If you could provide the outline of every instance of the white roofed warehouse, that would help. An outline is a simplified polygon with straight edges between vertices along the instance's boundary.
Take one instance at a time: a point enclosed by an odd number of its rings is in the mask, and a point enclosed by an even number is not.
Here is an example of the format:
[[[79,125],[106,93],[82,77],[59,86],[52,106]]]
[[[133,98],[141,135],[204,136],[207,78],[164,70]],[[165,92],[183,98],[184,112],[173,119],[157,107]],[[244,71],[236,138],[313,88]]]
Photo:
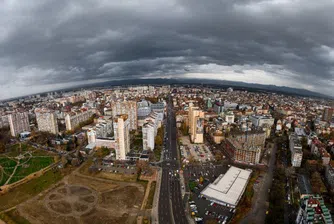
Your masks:
[[[201,194],[203,196],[207,199],[215,202],[215,203],[230,207],[236,207],[242,196],[246,188],[251,175],[252,170],[246,170],[232,166],[231,166],[224,176],[222,173],[214,182],[205,187]]]

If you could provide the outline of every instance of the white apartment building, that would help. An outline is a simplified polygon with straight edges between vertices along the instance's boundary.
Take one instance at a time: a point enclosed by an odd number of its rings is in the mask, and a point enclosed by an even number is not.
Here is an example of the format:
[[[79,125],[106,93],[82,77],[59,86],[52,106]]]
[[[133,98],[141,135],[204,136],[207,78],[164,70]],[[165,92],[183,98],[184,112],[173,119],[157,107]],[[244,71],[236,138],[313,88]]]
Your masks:
[[[93,110],[88,110],[86,111],[72,112],[65,115],[65,118],[66,130],[73,130],[77,127],[78,127],[81,122],[84,122],[88,120],[93,116],[94,112]]]
[[[55,134],[58,134],[59,130],[58,128],[57,117],[56,113],[52,110],[44,109],[36,109],[35,111],[37,124],[38,126],[39,131],[47,132]]]
[[[300,167],[301,165],[303,155],[302,146],[299,139],[297,135],[293,133],[289,136],[290,140],[289,145],[291,153],[291,163],[293,167]]]
[[[29,122],[28,112],[24,112],[22,113],[15,113],[8,115],[8,120],[10,128],[11,134],[13,137],[17,137],[21,132],[30,131],[30,127]]]
[[[87,131],[88,143],[96,143],[98,139],[114,139],[113,124],[112,120],[110,119],[103,119],[99,118],[97,122],[99,122],[93,127],[88,129]]]
[[[119,102],[114,102],[111,107],[112,109],[112,114],[115,119],[118,115],[122,115],[127,114],[128,116],[129,123],[130,127],[130,130],[137,130],[137,105],[136,101],[123,101]]]
[[[274,123],[274,118],[273,118],[270,116],[253,115],[249,117],[249,118],[254,126],[257,127],[269,126],[270,128]]]
[[[116,143],[115,147],[116,157],[117,160],[126,160],[126,156],[130,151],[130,134],[129,136],[130,128],[130,123],[128,117],[128,115],[124,114],[126,115],[118,115],[118,116],[114,118],[114,124],[113,122],[114,130],[114,136]]]
[[[230,112],[226,113],[225,117],[225,121],[229,124],[230,124],[234,123],[235,117],[233,113],[234,112]]]
[[[154,150],[155,144],[155,135],[156,137],[155,130],[155,126],[153,122],[147,122],[149,123],[145,123],[142,128],[143,140],[143,150]]]

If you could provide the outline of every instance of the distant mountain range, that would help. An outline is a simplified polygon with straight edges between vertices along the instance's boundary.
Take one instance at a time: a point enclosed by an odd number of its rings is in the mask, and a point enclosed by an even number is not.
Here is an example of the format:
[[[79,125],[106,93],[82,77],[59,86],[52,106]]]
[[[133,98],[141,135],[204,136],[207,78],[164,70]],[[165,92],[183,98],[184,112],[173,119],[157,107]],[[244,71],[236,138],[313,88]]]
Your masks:
[[[154,84],[161,85],[165,84],[169,85],[176,84],[201,85],[210,86],[216,88],[226,88],[231,87],[237,90],[245,90],[253,92],[272,92],[289,95],[318,98],[329,99],[333,100],[334,97],[329,96],[308,90],[288,87],[283,86],[269,85],[250,83],[231,81],[224,80],[202,79],[181,79],[154,78],[150,79],[138,79],[118,80],[92,84],[87,84],[78,86],[71,88],[61,89],[57,91],[66,91],[75,90],[83,88],[109,87],[111,86],[134,85],[147,85]],[[3,101],[7,101],[24,97],[24,96],[5,100]]]
[[[156,84],[160,85],[165,84],[194,84],[198,85],[199,84],[206,85],[219,88],[226,88],[231,87],[235,89],[242,90],[254,91],[271,92],[279,93],[283,94],[300,96],[320,98],[329,99],[334,99],[333,97],[315,92],[303,89],[294,88],[282,86],[271,85],[267,85],[251,83],[240,82],[223,80],[203,79],[132,79],[128,80],[122,80],[106,82],[102,84],[87,85],[91,87],[102,86],[107,86],[112,85],[110,86],[127,85],[132,85],[139,84],[137,85],[148,84]]]

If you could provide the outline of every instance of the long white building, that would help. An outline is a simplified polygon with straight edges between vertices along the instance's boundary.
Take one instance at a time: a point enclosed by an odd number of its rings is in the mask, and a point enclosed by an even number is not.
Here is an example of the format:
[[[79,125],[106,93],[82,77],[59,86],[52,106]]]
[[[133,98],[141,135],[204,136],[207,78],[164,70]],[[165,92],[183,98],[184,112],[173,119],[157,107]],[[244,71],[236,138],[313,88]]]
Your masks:
[[[78,127],[81,122],[84,122],[88,120],[94,115],[94,111],[92,110],[89,110],[85,111],[73,112],[66,114],[65,118],[66,130],[73,130],[77,127]]]
[[[154,150],[155,144],[155,126],[153,122],[148,122],[144,124],[142,128],[143,140],[143,150]]]

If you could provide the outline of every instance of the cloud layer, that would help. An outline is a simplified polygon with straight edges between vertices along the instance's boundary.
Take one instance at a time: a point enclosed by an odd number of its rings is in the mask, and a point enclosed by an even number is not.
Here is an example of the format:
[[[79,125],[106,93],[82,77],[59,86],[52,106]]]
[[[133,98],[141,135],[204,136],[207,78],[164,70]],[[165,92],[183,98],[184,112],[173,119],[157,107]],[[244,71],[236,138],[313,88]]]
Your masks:
[[[198,0],[137,0],[121,1],[99,0],[47,0],[24,1],[6,0],[0,10],[0,99],[86,83],[118,79],[164,77],[211,78],[267,84],[274,84],[307,89],[334,96],[334,25],[334,2],[330,0],[273,0],[269,1],[243,0],[212,0],[208,1]]]

